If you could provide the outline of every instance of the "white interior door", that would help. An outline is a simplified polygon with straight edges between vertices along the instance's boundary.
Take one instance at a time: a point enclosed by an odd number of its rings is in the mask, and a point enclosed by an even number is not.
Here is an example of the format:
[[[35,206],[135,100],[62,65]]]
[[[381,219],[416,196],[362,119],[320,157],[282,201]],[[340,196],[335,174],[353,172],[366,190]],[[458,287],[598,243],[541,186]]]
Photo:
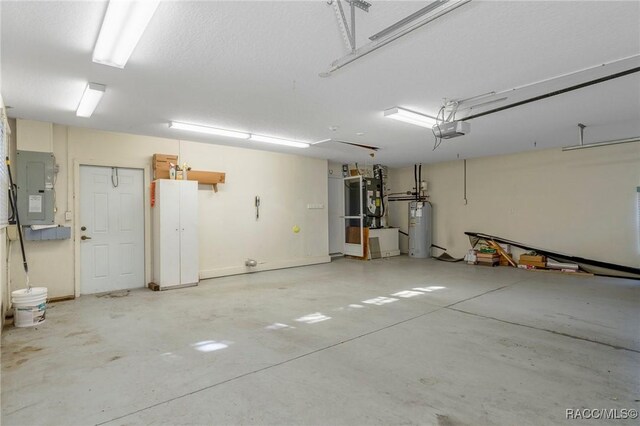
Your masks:
[[[345,240],[344,211],[344,181],[342,177],[329,177],[328,182],[328,202],[329,224],[329,254],[343,253]]]
[[[344,197],[344,227],[345,231],[344,246],[344,254],[360,257],[364,257],[363,230],[362,191],[362,176],[348,177],[344,179],[343,191]]]
[[[80,252],[81,294],[87,294],[135,288],[144,286],[144,219],[143,170],[92,166],[80,166],[80,173]]]

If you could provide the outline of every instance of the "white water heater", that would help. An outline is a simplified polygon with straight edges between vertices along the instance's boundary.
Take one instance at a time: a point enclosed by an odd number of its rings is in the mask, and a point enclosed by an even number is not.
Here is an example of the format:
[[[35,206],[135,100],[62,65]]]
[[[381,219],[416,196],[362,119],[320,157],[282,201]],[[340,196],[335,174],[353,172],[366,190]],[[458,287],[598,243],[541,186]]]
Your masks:
[[[416,258],[426,258],[431,257],[430,250],[432,243],[432,205],[427,201],[413,201],[409,203],[409,225],[408,229],[409,239],[409,256]]]

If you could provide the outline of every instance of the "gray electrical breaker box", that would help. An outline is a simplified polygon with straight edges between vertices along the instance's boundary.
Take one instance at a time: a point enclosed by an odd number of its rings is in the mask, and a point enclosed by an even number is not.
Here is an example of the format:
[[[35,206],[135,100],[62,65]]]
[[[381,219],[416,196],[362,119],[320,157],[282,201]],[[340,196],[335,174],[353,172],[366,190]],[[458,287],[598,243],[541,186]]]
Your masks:
[[[17,151],[16,161],[17,169],[17,204],[21,225],[48,225],[54,223],[54,173],[55,161],[53,153],[26,151]]]

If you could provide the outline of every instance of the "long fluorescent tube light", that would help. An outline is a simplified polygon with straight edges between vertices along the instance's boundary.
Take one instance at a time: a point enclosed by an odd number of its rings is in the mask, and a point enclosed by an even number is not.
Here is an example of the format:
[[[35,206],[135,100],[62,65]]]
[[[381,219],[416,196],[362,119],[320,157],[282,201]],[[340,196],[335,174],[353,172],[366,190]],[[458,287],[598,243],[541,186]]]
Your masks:
[[[388,109],[384,111],[384,116],[390,118],[412,124],[423,127],[431,128],[438,123],[437,122],[436,118],[428,115],[418,113],[405,109],[398,107],[393,107],[395,108]]]
[[[265,136],[230,130],[222,129],[206,126],[184,123],[171,121],[169,124],[170,129],[183,130],[227,137],[242,139],[248,139],[252,141],[268,143],[293,147],[300,148],[307,148],[311,145],[308,143],[273,137]]]
[[[87,118],[92,115],[103,96],[106,88],[106,86],[101,84],[95,83],[88,83],[84,91],[79,104],[76,111],[76,115],[79,117]]]
[[[636,142],[640,142],[640,136],[636,137],[615,140],[600,142],[578,145],[563,147],[561,151],[569,151],[581,149],[599,147],[620,144]]]
[[[251,134],[250,139],[252,141],[262,142],[293,147],[300,148],[309,148],[310,144],[302,142],[293,141],[274,137],[263,136],[259,135]]]
[[[140,0],[134,1],[110,0],[107,9],[93,53],[93,62],[123,69],[159,5],[159,0]]]
[[[250,135],[249,133],[228,130],[222,129],[206,126],[183,123],[179,122],[170,122],[169,127],[173,129],[190,131],[195,132],[228,137],[242,139],[249,139]]]

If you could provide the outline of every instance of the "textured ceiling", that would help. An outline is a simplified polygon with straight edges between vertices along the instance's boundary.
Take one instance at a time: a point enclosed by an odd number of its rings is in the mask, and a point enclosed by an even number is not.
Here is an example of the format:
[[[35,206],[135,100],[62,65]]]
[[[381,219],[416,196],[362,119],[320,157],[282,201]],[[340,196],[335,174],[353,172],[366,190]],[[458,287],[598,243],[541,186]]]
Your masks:
[[[2,2],[2,94],[11,116],[107,130],[241,146],[248,146],[344,161],[377,162],[393,166],[449,160],[576,144],[578,122],[586,123],[586,142],[640,135],[640,73],[471,121],[471,134],[445,142],[434,152],[431,131],[382,117],[382,110],[398,105],[435,115],[444,98],[464,98],[531,83],[640,53],[640,2],[589,1],[585,2],[501,2],[476,0],[322,79],[317,75],[347,52],[333,9],[325,1],[291,2],[162,2],[124,70],[91,63],[92,50],[106,9],[106,2]],[[298,150],[180,132],[167,128],[169,120],[175,120],[311,141],[333,138],[381,147],[373,161],[368,152],[329,144]],[[358,11],[357,29],[359,46],[367,42],[366,38],[424,6],[427,2],[393,2],[374,2],[368,14]],[[107,92],[92,118],[76,118],[75,110],[87,80],[107,84]]]

